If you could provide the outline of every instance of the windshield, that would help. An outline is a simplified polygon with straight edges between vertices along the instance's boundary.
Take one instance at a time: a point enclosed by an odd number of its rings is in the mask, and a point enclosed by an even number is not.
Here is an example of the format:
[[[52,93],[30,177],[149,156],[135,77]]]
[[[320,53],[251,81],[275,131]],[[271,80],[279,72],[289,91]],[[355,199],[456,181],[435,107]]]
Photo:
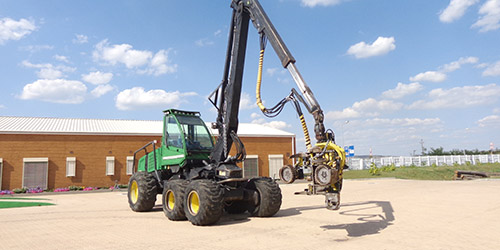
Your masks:
[[[178,115],[177,119],[181,126],[185,135],[186,142],[186,146],[187,150],[198,150],[205,151],[213,149],[213,142],[210,134],[203,122],[199,117],[195,116],[186,116]]]

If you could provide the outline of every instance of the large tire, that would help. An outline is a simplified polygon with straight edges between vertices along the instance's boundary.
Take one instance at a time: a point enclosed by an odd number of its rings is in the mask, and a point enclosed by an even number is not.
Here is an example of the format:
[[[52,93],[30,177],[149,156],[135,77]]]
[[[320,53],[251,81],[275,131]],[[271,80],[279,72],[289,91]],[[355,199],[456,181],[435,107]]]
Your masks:
[[[282,197],[281,190],[279,186],[275,181],[270,178],[255,178],[250,181],[254,183],[249,187],[257,191],[258,197],[258,204],[256,205],[249,206],[249,211],[252,216],[263,217],[271,217],[279,211],[282,201]]]
[[[223,191],[218,184],[210,180],[195,180],[190,182],[185,191],[184,209],[187,219],[194,225],[204,226],[214,224],[219,220],[223,213]]]
[[[156,201],[157,191],[157,181],[152,174],[145,172],[135,172],[130,178],[128,188],[128,199],[129,205],[132,210],[136,212],[143,212],[150,211],[154,206]]]
[[[187,186],[188,182],[185,180],[171,180],[167,181],[163,191],[162,200],[163,210],[167,218],[174,221],[185,220],[186,218],[184,210],[184,206],[185,190]]]
[[[296,167],[294,167],[290,165],[284,165],[279,171],[279,176],[282,181],[288,184],[289,184],[293,183],[298,176],[298,174],[295,168]]]

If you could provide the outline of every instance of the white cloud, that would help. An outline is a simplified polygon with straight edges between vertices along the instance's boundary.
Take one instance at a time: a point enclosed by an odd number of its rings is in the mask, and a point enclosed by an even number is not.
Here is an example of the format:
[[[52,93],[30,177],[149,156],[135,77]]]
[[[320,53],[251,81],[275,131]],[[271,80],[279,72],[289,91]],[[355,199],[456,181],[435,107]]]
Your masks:
[[[273,76],[278,72],[281,70],[278,68],[268,68],[267,67],[266,72],[269,76]]]
[[[413,103],[409,106],[409,109],[431,109],[454,108],[462,108],[485,105],[494,103],[500,99],[500,87],[495,84],[491,84],[487,85],[482,85],[458,87],[446,90],[441,88],[435,89],[430,91],[426,100],[420,100]]]
[[[132,110],[149,108],[154,107],[178,107],[180,103],[186,102],[185,97],[197,95],[196,93],[192,92],[182,93],[178,91],[171,92],[167,92],[163,90],[159,89],[146,91],[141,87],[134,87],[131,89],[127,89],[121,92],[117,95],[115,104],[118,109],[123,110]]]
[[[485,76],[500,76],[500,61],[498,61],[494,64],[486,66],[488,67],[483,71],[482,75]]]
[[[156,76],[168,73],[173,73],[177,71],[177,64],[169,65],[168,54],[168,50],[161,50],[153,55],[153,52],[145,50],[134,50],[132,46],[128,44],[110,45],[107,40],[103,40],[96,45],[93,54],[94,61],[103,61],[112,65],[115,65],[119,63],[123,64],[130,69],[137,69],[139,74],[151,74]],[[137,68],[146,67],[142,69]]]
[[[74,39],[73,40],[72,39],[73,43],[77,44],[81,44],[88,43],[88,36],[80,34],[76,34]]]
[[[439,17],[439,18],[441,22],[450,23],[461,18],[465,13],[466,10],[471,6],[480,1],[478,0],[451,0],[448,6],[441,13]]]
[[[357,58],[366,58],[376,56],[384,55],[388,53],[396,48],[395,41],[394,37],[379,37],[371,44],[366,44],[365,42],[361,42],[351,46],[348,50],[346,54],[353,55]]]
[[[83,75],[82,76],[82,80],[86,82],[94,84],[94,85],[105,84],[109,83],[112,79],[113,78],[113,74],[111,73],[105,73],[98,71],[94,72],[90,72],[89,74]]]
[[[419,83],[415,82],[415,83],[406,84],[402,83],[398,83],[396,87],[396,88],[388,90],[382,93],[382,97],[386,98],[395,99],[399,99],[405,96],[413,94],[423,89],[423,86]]]
[[[62,62],[69,63],[69,59],[65,56],[58,55],[54,55],[54,56],[53,58],[57,60]]]
[[[116,65],[118,63],[122,63],[128,68],[134,68],[142,66],[147,64],[152,57],[152,52],[148,51],[144,51],[136,50],[132,49],[132,45],[126,44],[114,45],[110,45],[107,40],[103,40],[96,45],[93,54],[94,59],[104,61],[112,65]]]
[[[290,128],[291,126],[291,125],[283,121],[275,121],[265,122],[267,121],[263,118],[259,118],[261,119],[255,119],[250,123],[257,124],[258,124],[273,128],[280,129]]]
[[[373,117],[378,116],[384,113],[400,110],[404,105],[401,103],[395,102],[391,100],[382,100],[378,101],[372,97],[367,99],[359,102],[355,102],[352,106],[345,109],[341,111],[331,111],[326,114],[326,118],[334,120],[340,120],[353,118],[366,117]]]
[[[102,85],[99,85],[91,91],[91,94],[95,97],[100,97],[113,90],[115,88],[110,85],[106,84]]]
[[[242,92],[240,100],[240,110],[246,110],[250,109],[255,108],[257,107],[256,103],[256,99],[251,98],[251,97],[248,93],[244,92]]]
[[[5,106],[0,104],[0,109],[5,109],[7,107]]]
[[[500,27],[500,0],[487,0],[481,7],[478,14],[482,15],[472,26],[472,28],[479,28],[479,32],[485,32],[489,31],[496,30]]]
[[[459,60],[446,64],[441,67],[440,68],[442,72],[452,72],[457,70],[461,68],[462,65],[467,64],[474,64],[478,63],[479,59],[480,58],[474,57],[460,57]]]
[[[249,116],[253,119],[261,118],[262,116],[258,113],[254,113],[256,112],[253,113]]]
[[[10,18],[2,18],[0,21],[0,45],[4,43],[9,40],[19,40],[29,34],[33,32],[37,28],[34,22],[26,19],[21,19],[17,21]]]
[[[408,78],[411,80],[409,81],[424,82],[441,82],[445,81],[447,77],[444,73],[436,71],[427,71],[427,72],[416,74],[418,75]]]
[[[486,117],[485,117],[477,121],[477,123],[479,126],[480,127],[500,127],[500,116],[496,115],[491,115]]]
[[[196,41],[195,40],[195,45],[199,47],[205,47],[209,46],[214,45],[214,42],[210,40],[207,38],[204,38],[200,39]]]
[[[389,125],[392,126],[426,126],[440,124],[443,122],[438,118],[427,118],[423,119],[417,118],[402,118],[388,119],[375,118],[371,119],[368,119],[362,123],[365,123],[363,124],[370,127],[373,126]]]
[[[41,68],[40,71],[37,72],[37,76],[42,79],[58,79],[62,77],[63,77],[63,75],[62,71],[52,68],[54,67],[49,67],[47,68]]]
[[[48,45],[29,45],[27,46],[23,46],[19,48],[20,50],[27,51],[33,53],[43,50],[53,50],[54,48],[54,46]]]
[[[462,57],[457,60],[444,65],[440,66],[438,71],[427,71],[416,75],[409,78],[411,82],[412,81],[423,82],[444,82],[447,78],[447,73],[455,71],[461,68],[462,65],[469,64],[476,64],[480,60],[476,57]]]
[[[339,4],[346,1],[347,0],[301,0],[303,6],[311,7],[320,6],[331,6]]]
[[[168,51],[164,50],[160,50],[160,51],[156,53],[149,63],[149,67],[144,70],[139,70],[138,73],[158,76],[164,74],[168,74],[175,73],[177,70],[177,64],[175,64],[169,65],[168,55]]]
[[[21,63],[24,67],[30,68],[41,69],[36,73],[39,78],[46,79],[57,79],[63,77],[63,72],[73,72],[77,69],[76,68],[65,66],[66,65],[61,65],[55,66],[49,63],[41,64],[34,64],[26,60]]]
[[[62,79],[41,79],[29,84],[25,85],[23,89],[22,93],[18,98],[25,100],[39,100],[56,103],[75,104],[81,103],[84,101],[87,88],[82,82]]]

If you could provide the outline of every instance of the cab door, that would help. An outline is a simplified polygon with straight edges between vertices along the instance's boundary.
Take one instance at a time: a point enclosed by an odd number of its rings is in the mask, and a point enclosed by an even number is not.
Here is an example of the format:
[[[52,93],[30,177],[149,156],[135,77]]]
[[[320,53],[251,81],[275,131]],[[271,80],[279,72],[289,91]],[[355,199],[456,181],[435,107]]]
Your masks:
[[[185,142],[183,133],[176,119],[173,115],[166,115],[164,123],[164,139],[163,143],[164,147],[164,153],[162,157],[162,165],[178,165],[182,166],[184,164],[186,156]]]

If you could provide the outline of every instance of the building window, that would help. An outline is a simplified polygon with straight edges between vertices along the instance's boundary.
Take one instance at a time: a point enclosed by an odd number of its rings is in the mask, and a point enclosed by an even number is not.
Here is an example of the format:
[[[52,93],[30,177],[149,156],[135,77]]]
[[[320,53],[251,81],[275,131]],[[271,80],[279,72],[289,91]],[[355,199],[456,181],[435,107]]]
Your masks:
[[[107,176],[114,175],[115,169],[115,157],[113,156],[110,156],[106,157],[106,174]]]
[[[269,177],[270,177],[274,179],[279,179],[279,169],[284,166],[283,165],[284,160],[283,159],[283,155],[281,154],[278,154],[274,155],[269,155]]]
[[[66,177],[75,177],[76,175],[76,157],[67,157],[66,162]]]
[[[23,187],[28,188],[38,188],[47,189],[48,181],[48,158],[24,158],[23,161],[24,165],[23,170]]]
[[[0,158],[0,190],[2,190],[2,178],[3,174],[2,176],[3,172],[3,160],[4,159]]]
[[[247,155],[246,158],[243,163],[243,177],[248,178],[255,177],[259,176],[258,167],[258,155]]]
[[[127,156],[126,163],[126,174],[128,175],[132,175],[133,173],[133,169],[134,157],[132,156]]]

